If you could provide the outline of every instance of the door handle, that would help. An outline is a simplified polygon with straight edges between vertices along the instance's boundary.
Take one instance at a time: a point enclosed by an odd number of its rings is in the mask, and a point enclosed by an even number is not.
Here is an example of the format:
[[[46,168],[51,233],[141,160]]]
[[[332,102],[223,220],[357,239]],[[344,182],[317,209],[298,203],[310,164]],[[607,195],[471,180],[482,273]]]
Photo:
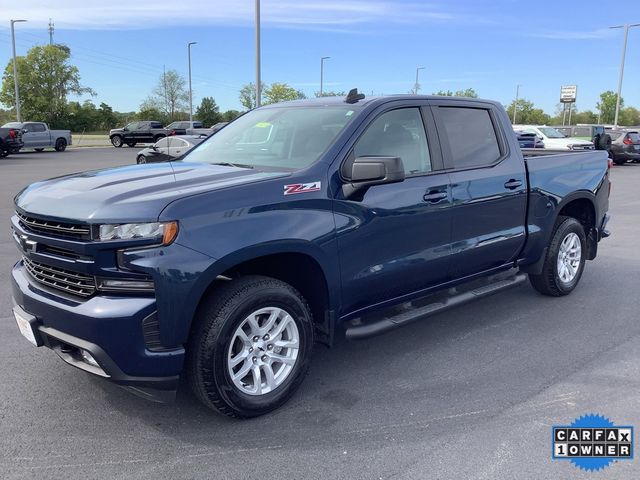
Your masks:
[[[446,199],[448,196],[447,192],[437,191],[429,191],[423,195],[423,201],[431,203],[437,203],[441,200]]]
[[[521,186],[522,185],[522,181],[517,180],[513,179],[509,179],[504,185],[505,188],[508,189],[512,190],[517,188]]]

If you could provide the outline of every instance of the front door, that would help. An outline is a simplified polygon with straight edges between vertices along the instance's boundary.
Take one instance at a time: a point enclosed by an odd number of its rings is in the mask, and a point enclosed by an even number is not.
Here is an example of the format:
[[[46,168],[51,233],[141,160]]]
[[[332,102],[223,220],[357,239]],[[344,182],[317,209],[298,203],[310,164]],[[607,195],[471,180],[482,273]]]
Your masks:
[[[342,170],[348,172],[350,160],[362,156],[397,156],[402,159],[406,176],[403,182],[371,187],[359,197],[344,199],[339,193],[334,204],[342,282],[342,315],[348,314],[378,303],[395,300],[448,280],[451,228],[449,182],[448,175],[441,171],[441,157],[430,111],[426,108],[423,113],[419,107],[396,108],[382,113],[368,127],[355,144]]]
[[[451,214],[452,224],[452,278],[461,278],[504,265],[516,259],[526,239],[525,225],[527,202],[527,180],[523,161],[518,152],[511,152],[498,123],[501,113],[491,104],[466,103],[461,100],[455,104],[450,100],[445,103],[434,102],[432,109],[437,126],[445,164],[450,175],[452,202]]]

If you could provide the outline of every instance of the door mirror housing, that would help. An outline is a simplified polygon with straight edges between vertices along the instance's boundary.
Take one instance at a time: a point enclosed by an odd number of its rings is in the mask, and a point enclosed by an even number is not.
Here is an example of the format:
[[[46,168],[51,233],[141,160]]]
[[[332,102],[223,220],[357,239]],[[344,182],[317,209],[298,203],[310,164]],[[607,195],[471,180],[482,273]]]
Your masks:
[[[151,149],[155,152],[157,152],[158,148],[155,144],[153,145],[151,145]]]
[[[355,158],[351,166],[349,182],[343,185],[343,193],[346,198],[350,197],[358,191],[364,191],[371,186],[402,182],[405,178],[405,173],[401,157],[366,156]]]

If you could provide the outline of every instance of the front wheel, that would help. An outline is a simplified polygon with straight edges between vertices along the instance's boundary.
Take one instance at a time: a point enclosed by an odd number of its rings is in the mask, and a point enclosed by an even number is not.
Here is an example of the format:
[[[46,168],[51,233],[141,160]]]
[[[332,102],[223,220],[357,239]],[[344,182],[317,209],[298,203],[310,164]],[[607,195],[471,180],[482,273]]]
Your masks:
[[[137,164],[143,164],[147,163],[147,159],[146,158],[144,155],[139,155],[137,158]]]
[[[117,135],[111,137],[111,142],[113,146],[118,148],[122,147],[123,143],[123,140],[121,136]]]
[[[559,217],[556,223],[556,227],[544,261],[542,273],[538,275],[530,274],[529,278],[533,287],[542,294],[552,296],[560,296],[567,295],[573,291],[579,282],[584,269],[587,245],[583,226],[576,219],[569,217]]]
[[[204,404],[217,411],[232,417],[245,418],[258,416],[275,410],[286,402],[298,388],[308,371],[313,343],[313,326],[311,312],[304,298],[291,286],[279,280],[261,276],[246,276],[224,284],[201,306],[188,346],[188,375],[193,391]]]
[[[56,140],[55,147],[54,147],[57,152],[62,152],[66,149],[67,145],[67,141],[64,138],[60,138]]]

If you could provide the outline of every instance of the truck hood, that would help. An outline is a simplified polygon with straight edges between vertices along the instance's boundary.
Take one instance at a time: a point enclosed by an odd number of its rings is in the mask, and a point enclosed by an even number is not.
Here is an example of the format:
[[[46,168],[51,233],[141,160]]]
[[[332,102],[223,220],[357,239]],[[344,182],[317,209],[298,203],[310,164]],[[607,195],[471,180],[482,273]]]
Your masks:
[[[111,135],[115,133],[122,133],[124,132],[124,128],[117,128],[115,129],[111,129],[109,133]]]
[[[566,138],[544,138],[543,141],[546,148],[568,148],[569,145],[592,145],[592,142],[591,142],[577,138],[570,137]]]
[[[34,183],[18,194],[15,199],[16,206],[25,212],[46,217],[84,221],[90,223],[140,221],[155,220],[163,209],[174,200],[196,194],[228,187],[242,185],[269,179],[289,176],[287,172],[278,172],[195,163],[172,162],[166,163],[135,165],[85,172]]]

